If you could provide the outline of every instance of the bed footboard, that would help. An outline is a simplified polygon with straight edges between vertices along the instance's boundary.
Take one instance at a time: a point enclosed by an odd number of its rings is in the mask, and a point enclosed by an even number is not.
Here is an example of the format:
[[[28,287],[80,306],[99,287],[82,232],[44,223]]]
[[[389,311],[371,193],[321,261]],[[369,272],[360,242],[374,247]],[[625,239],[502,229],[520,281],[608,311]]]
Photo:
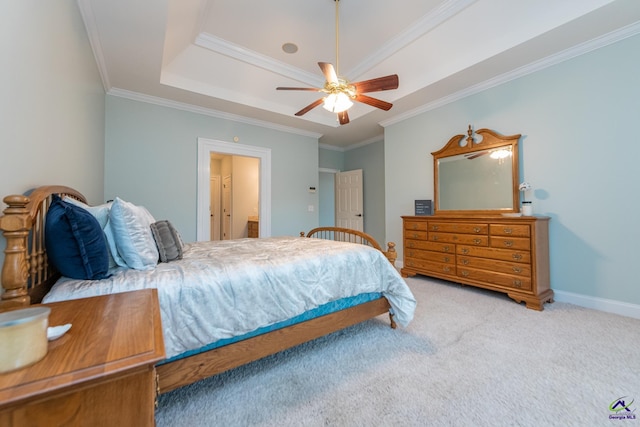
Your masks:
[[[387,245],[387,249],[385,252],[378,242],[370,235],[364,232],[356,230],[339,227],[319,227],[307,232],[306,237],[304,232],[299,233],[301,237],[317,238],[329,240],[342,241],[367,245],[381,251],[387,258],[394,267],[397,257],[397,253],[395,249],[395,243],[390,241]]]

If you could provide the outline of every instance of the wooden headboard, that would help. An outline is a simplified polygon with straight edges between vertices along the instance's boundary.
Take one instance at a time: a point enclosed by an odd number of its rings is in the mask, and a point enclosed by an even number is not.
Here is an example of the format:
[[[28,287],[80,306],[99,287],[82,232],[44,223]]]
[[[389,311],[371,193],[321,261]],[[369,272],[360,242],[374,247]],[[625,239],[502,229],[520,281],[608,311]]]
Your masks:
[[[26,195],[14,195],[6,196],[3,200],[7,207],[0,218],[0,228],[6,240],[5,258],[1,274],[1,280],[3,291],[0,300],[0,310],[27,305],[40,302],[42,298],[59,277],[59,273],[49,264],[44,245],[44,222],[53,194],[72,197],[86,204],[86,198],[79,192],[67,186],[54,185],[39,187]]]

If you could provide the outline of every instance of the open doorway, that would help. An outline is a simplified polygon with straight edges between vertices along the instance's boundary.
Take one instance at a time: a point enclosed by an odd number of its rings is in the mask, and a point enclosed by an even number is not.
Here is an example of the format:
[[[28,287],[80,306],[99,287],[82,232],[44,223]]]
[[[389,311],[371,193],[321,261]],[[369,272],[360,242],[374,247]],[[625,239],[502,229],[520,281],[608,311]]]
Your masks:
[[[213,152],[239,158],[250,158],[259,165],[257,173],[259,177],[258,198],[259,237],[271,237],[271,150],[266,148],[245,145],[202,138],[198,138],[198,164],[197,171],[198,175],[197,198],[197,216],[196,239],[200,241],[211,240],[211,212],[210,208],[212,167],[211,156]]]
[[[210,195],[211,240],[225,240],[249,237],[259,237],[259,174],[260,162],[259,158],[224,154],[216,152],[211,152],[210,181]]]

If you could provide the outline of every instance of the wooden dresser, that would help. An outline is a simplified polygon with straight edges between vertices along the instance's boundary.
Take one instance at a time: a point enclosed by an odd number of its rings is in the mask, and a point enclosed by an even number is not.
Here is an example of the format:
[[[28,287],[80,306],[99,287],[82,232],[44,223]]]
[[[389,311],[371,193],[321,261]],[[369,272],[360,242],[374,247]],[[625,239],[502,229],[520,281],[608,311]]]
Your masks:
[[[155,364],[164,358],[165,353],[157,294],[155,289],[145,290],[46,304],[51,310],[49,324],[53,326],[71,323],[72,327],[64,336],[48,344],[48,353],[42,360],[30,366],[0,375],[0,427],[35,426],[155,426],[154,416],[156,389]]]
[[[403,249],[404,263],[401,272],[404,277],[420,274],[493,290],[505,293],[517,302],[525,302],[528,308],[542,311],[544,302],[553,302],[553,292],[550,287],[548,235],[548,217],[464,216],[440,214],[433,216],[403,216]]]

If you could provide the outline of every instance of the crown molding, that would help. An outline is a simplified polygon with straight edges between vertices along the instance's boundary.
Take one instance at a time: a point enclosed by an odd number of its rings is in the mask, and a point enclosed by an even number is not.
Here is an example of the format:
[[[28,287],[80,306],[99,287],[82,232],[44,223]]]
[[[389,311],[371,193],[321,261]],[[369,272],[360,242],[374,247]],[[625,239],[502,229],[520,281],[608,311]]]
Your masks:
[[[362,75],[405,47],[426,34],[447,20],[479,0],[447,0],[417,21],[405,30],[386,42],[378,49],[366,58],[359,64],[346,73],[357,81],[357,77]]]
[[[96,24],[95,15],[90,0],[77,0],[78,9],[79,9],[96,63],[102,82],[105,92],[109,91],[111,87],[109,80],[102,47]]]
[[[380,122],[381,126],[386,127],[438,108],[448,104],[519,78],[558,64],[571,59],[604,47],[633,36],[640,34],[640,21],[629,25],[573,47],[531,63],[472,86],[409,111]]]
[[[305,71],[246,48],[210,34],[202,32],[196,38],[194,44],[209,50],[235,59],[264,69],[281,75],[288,78],[304,83],[312,87],[323,87],[324,82],[318,75]]]
[[[247,117],[215,110],[197,106],[190,104],[177,102],[163,98],[152,96],[117,88],[112,88],[106,93],[109,95],[166,107],[208,116],[237,122],[292,134],[318,139],[323,135],[319,133],[306,131],[301,129],[279,125],[270,122],[248,118]]]
[[[346,146],[344,151],[347,151],[359,148],[368,145],[378,142],[384,141],[384,135],[378,135],[371,138],[362,141],[358,143],[352,144]]]
[[[320,143],[319,142],[318,147],[323,149],[341,152],[344,152],[346,148]]]

